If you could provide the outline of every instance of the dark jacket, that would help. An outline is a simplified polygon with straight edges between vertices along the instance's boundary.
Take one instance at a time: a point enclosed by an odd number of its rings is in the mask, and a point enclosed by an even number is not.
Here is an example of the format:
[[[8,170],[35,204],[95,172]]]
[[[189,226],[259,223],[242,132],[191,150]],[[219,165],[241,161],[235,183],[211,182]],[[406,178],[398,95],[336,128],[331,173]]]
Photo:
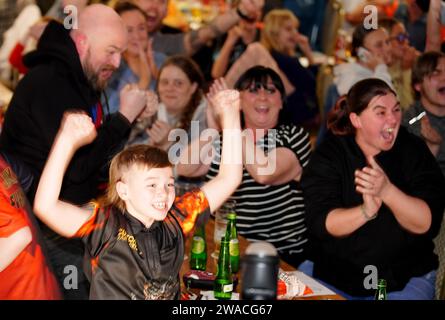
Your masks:
[[[92,88],[85,77],[75,45],[66,29],[60,23],[50,22],[43,34],[36,50],[25,56],[25,64],[31,69],[28,73],[19,83],[6,113],[4,126],[0,139],[1,148],[12,155],[21,159],[33,172],[35,178],[28,195],[32,201],[43,168],[61,121],[64,112],[70,109],[80,109],[91,115],[91,109],[98,102],[100,94]],[[105,120],[98,130],[98,135],[93,143],[82,148],[76,152],[65,175],[61,193],[61,198],[76,204],[82,204],[96,196],[100,168],[104,166],[119,148],[129,132],[130,124],[123,115],[117,114]]]
[[[128,300],[169,300],[179,298],[180,284],[179,274],[184,258],[184,244],[185,238],[183,231],[187,224],[195,224],[197,214],[208,214],[209,207],[207,199],[201,190],[196,189],[177,198],[163,221],[155,221],[148,229],[137,219],[127,212],[122,212],[118,209],[113,207],[100,208],[96,206],[89,220],[80,228],[75,237],[81,238],[85,246],[84,270],[91,284],[90,299],[95,300],[111,299]]]
[[[307,215],[306,219],[315,262],[313,275],[349,294],[359,296],[373,295],[374,291],[364,289],[364,280],[368,274],[363,272],[366,265],[373,265],[377,267],[379,278],[386,279],[388,291],[402,290],[410,278],[423,275],[437,268],[438,264],[437,256],[433,252],[434,247],[432,239],[438,234],[445,206],[445,182],[437,163],[424,142],[401,127],[392,150],[379,153],[376,159],[392,183],[406,194],[424,200],[428,205],[432,214],[431,228],[425,234],[417,235],[409,232],[402,228],[388,207],[383,204],[379,210],[377,218],[368,222],[351,234],[342,238],[334,237],[328,233],[325,225],[327,214],[335,208],[349,208],[363,204],[362,195],[355,191],[354,170],[366,167],[366,159],[352,136],[329,136],[314,153],[308,166],[303,173],[302,182]]]
[[[316,80],[311,70],[302,66],[296,57],[287,56],[276,51],[272,50],[271,54],[278,65],[291,83],[295,87],[295,91],[290,95],[286,97],[286,103],[283,111],[291,121],[296,124],[301,125],[314,119],[319,110],[316,93]]]

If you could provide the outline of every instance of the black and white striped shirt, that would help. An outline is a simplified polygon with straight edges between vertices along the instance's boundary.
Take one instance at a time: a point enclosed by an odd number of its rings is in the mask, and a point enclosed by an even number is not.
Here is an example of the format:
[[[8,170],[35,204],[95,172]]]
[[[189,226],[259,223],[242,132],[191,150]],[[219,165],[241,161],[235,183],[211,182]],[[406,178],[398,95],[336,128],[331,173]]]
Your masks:
[[[298,183],[293,180],[288,183],[274,186],[260,184],[253,179],[244,167],[242,182],[231,198],[236,201],[237,227],[239,233],[251,241],[266,241],[272,244],[281,252],[294,253],[301,253],[303,249],[303,244],[307,242],[305,219],[305,210],[302,190]],[[303,169],[308,163],[311,151],[311,147],[308,133],[303,129],[294,125],[280,125],[275,130],[276,147],[284,147],[293,150]],[[206,179],[213,179],[219,171],[221,139],[215,145],[216,153]],[[272,141],[271,130],[256,145],[261,146],[265,152],[272,149],[271,145]]]

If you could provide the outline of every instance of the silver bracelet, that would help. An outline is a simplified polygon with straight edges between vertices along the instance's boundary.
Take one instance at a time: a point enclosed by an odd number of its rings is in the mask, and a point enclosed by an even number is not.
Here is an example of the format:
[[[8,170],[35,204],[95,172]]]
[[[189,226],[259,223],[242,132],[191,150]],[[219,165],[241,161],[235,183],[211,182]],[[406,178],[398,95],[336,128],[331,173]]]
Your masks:
[[[363,204],[359,206],[361,207],[360,208],[361,212],[367,221],[369,221],[375,219],[377,216],[377,211],[374,215],[370,216],[367,214]]]

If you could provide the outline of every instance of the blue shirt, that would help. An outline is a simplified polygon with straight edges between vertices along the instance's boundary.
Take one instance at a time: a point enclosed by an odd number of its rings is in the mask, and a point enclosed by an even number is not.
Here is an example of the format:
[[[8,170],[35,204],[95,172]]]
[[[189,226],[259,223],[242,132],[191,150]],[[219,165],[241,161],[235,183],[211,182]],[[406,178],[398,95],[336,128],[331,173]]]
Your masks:
[[[105,91],[105,93],[108,99],[108,104],[109,108],[104,108],[105,113],[108,114],[114,113],[118,111],[120,103],[120,92],[122,88],[126,85],[130,83],[139,83],[139,78],[130,68],[123,58],[119,67],[113,74],[111,78]],[[167,58],[165,54],[158,52],[154,52],[154,58],[155,64],[159,69],[166,59]],[[153,79],[147,89],[154,90],[156,86],[156,81]],[[104,106],[106,105],[104,102]]]

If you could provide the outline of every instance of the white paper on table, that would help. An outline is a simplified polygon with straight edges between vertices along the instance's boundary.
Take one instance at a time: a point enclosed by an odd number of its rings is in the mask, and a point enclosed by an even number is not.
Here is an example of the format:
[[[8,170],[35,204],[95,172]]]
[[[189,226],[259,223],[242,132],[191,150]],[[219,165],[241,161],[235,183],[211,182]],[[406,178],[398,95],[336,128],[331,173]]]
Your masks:
[[[312,293],[303,295],[303,297],[317,296],[326,295],[336,295],[336,293],[331,290],[307,275],[302,272],[297,270],[298,271],[290,271],[292,272],[287,271],[287,273],[293,274],[299,279],[307,286],[314,292]]]
[[[201,300],[217,300],[214,296],[214,291],[210,290],[208,291],[204,291],[200,290],[202,291],[200,292],[202,296]],[[232,296],[230,300],[240,300],[240,296],[239,293],[233,292],[232,291]]]

